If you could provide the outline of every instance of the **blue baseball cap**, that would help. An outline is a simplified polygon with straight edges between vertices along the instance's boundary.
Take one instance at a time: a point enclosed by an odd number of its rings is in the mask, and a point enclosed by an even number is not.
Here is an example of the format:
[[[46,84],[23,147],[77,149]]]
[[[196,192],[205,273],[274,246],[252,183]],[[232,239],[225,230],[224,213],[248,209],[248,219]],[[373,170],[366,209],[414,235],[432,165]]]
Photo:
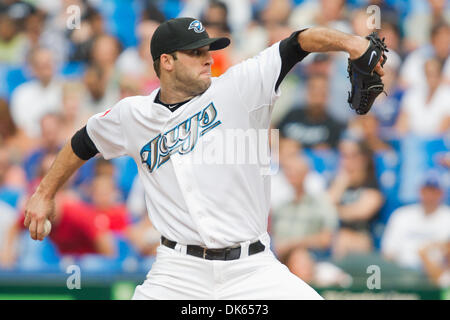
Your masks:
[[[440,176],[438,172],[434,170],[430,170],[425,174],[421,185],[423,186],[421,187],[429,187],[439,189],[443,189],[442,184]]]

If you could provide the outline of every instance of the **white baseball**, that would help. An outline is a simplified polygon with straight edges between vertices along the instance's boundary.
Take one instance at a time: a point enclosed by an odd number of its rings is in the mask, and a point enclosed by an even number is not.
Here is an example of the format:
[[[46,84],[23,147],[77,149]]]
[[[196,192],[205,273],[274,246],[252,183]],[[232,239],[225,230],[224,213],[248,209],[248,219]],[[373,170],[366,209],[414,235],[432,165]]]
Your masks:
[[[51,227],[51,223],[47,218],[44,224],[44,237],[48,236],[51,231],[52,225]]]

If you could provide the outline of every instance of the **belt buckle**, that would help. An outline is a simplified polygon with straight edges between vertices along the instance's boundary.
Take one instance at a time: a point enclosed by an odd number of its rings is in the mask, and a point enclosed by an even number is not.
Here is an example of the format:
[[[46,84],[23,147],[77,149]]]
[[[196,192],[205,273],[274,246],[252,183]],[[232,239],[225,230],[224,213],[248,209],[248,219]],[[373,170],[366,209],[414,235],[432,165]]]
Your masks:
[[[203,259],[206,259],[206,252],[207,248],[203,248]]]

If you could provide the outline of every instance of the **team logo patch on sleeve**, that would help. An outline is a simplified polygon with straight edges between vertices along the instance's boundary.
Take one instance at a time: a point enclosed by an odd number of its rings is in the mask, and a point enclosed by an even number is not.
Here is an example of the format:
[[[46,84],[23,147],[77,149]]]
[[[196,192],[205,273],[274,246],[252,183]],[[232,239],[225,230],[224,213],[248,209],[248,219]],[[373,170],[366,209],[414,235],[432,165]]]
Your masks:
[[[197,33],[201,33],[206,30],[205,29],[200,21],[196,20],[190,23],[188,30],[194,29],[193,30]]]

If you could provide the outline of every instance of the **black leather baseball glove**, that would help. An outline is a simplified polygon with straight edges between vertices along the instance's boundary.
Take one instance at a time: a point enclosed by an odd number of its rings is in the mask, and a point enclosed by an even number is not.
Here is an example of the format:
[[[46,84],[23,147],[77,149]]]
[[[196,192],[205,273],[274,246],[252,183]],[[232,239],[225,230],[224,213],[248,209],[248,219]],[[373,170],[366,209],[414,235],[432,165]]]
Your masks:
[[[375,31],[366,37],[370,42],[370,45],[364,54],[360,57],[353,60],[349,59],[348,67],[347,71],[352,85],[351,90],[349,93],[348,102],[351,108],[355,110],[358,115],[366,114],[370,109],[374,101],[380,93],[384,92],[384,86],[380,76],[376,72],[372,71],[383,56],[383,60],[380,66],[383,66],[387,58],[385,54],[388,50],[384,42],[384,38],[380,39]]]

